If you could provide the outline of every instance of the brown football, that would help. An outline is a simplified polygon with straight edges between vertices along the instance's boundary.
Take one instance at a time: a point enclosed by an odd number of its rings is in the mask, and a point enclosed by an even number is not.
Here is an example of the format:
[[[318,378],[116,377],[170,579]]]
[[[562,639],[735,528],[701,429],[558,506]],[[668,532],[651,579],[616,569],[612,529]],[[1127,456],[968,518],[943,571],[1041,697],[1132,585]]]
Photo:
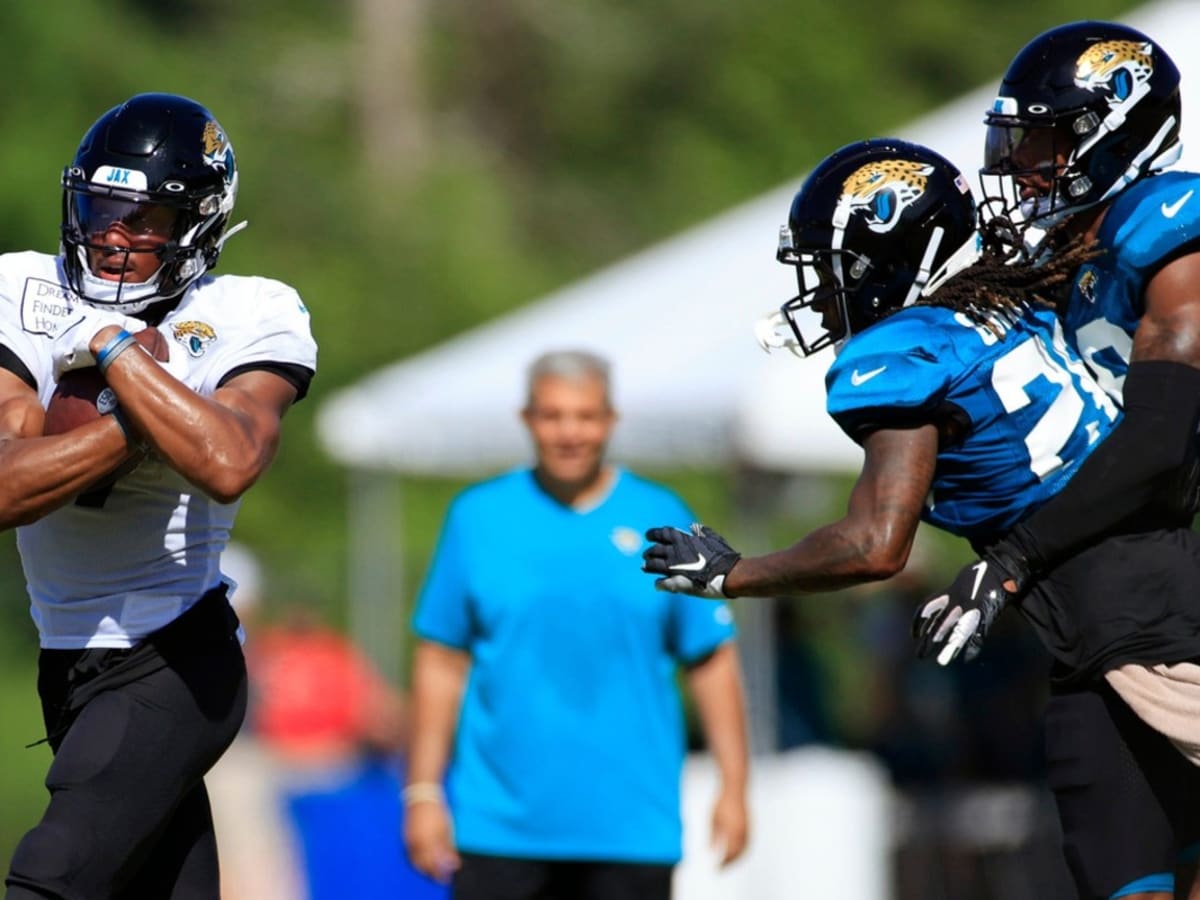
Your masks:
[[[96,419],[110,410],[117,399],[96,366],[67,371],[60,379],[46,410],[43,429],[45,435],[60,434]],[[145,450],[132,450],[123,462],[83,491],[78,502],[83,503],[85,498],[106,496],[93,492],[101,491],[137,467],[145,456]],[[169,345],[165,337],[156,328],[148,327],[133,336],[157,361],[164,362],[169,359]]]
[[[112,409],[117,399],[96,366],[67,371],[60,379],[46,409],[43,430],[44,435],[60,434],[95,420]],[[134,335],[138,342],[158,361],[163,362],[169,360],[169,346],[166,339],[157,328],[149,327]]]

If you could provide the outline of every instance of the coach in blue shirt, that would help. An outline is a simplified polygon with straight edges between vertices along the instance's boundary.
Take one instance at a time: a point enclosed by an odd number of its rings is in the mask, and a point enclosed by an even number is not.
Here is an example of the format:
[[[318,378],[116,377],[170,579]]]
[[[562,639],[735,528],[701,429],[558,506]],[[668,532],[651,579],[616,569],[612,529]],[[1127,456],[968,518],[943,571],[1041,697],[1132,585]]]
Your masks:
[[[741,854],[747,838],[745,718],[731,612],[722,602],[656,592],[639,570],[645,528],[663,520],[685,525],[695,517],[674,493],[604,461],[605,448],[616,418],[611,405],[607,362],[587,352],[554,352],[540,357],[530,368],[527,403],[522,415],[536,450],[537,463],[470,487],[452,502],[414,617],[417,644],[413,675],[414,726],[406,796],[405,837],[413,863],[435,878],[452,878],[455,900],[530,900],[553,897],[653,900],[670,896],[673,865],[681,858],[680,780],[685,748],[684,722],[675,676],[681,664],[723,782],[712,814],[712,837],[726,863]],[[585,573],[572,583],[562,572]]]

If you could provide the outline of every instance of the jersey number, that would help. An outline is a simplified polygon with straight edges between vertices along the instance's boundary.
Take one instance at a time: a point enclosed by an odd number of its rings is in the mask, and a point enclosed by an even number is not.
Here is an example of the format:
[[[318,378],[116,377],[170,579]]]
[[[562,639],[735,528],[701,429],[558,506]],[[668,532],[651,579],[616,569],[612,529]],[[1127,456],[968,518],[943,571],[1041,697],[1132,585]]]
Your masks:
[[[1122,328],[1104,319],[1096,319],[1087,323],[1076,331],[1076,342],[1090,369],[1101,386],[1115,401],[1122,402],[1123,392],[1124,374],[1119,375],[1102,361],[1101,355],[1109,351],[1127,363],[1130,358],[1132,349],[1132,336]]]
[[[1102,411],[1110,421],[1116,417],[1116,410],[1111,400],[1091,379],[1082,365],[1068,356],[1060,328],[1056,322],[1053,348],[1037,337],[1023,341],[995,361],[991,383],[1007,413],[1015,412],[1036,401],[1029,388],[1041,377],[1060,388],[1024,440],[1030,459],[1031,469],[1040,480],[1063,464],[1062,451],[1076,433],[1087,408],[1083,393],[1091,396],[1093,413]],[[1099,437],[1098,424],[1094,417],[1085,427],[1089,434],[1089,443]]]

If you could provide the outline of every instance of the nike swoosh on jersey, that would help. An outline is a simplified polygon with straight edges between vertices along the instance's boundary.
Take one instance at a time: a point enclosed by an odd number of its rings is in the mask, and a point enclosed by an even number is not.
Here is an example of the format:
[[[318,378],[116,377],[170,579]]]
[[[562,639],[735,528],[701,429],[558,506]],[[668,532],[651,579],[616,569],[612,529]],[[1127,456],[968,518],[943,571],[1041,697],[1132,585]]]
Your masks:
[[[673,571],[681,570],[684,571],[701,571],[706,565],[707,561],[704,555],[700,554],[697,560],[691,563],[683,564],[677,564],[669,568]]]
[[[850,378],[851,384],[856,387],[860,386],[864,383],[882,373],[886,370],[887,366],[885,365],[878,368],[860,374],[857,369],[852,372]]]
[[[1169,205],[1164,201],[1161,205],[1161,211],[1164,217],[1169,219],[1174,218],[1177,214],[1193,195],[1195,189],[1191,189],[1177,200]]]

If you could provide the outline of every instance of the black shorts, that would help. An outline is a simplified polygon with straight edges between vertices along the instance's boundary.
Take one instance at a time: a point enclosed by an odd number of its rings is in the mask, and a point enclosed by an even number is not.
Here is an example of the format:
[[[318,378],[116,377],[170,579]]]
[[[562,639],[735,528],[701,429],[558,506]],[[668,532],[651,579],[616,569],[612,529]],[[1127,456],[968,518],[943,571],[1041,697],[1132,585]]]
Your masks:
[[[542,860],[461,853],[462,866],[455,874],[452,884],[452,900],[670,900],[673,865],[598,861]]]
[[[39,660],[39,686],[48,738],[55,755],[45,781],[51,800],[40,822],[23,837],[12,857],[6,898],[174,898],[219,898],[219,886],[215,838],[203,776],[233,740],[244,717],[247,695],[245,664],[236,634],[237,621],[222,590],[210,592],[183,615],[130,650],[43,650]]]
[[[1063,831],[1064,853],[1082,899],[1105,898],[1140,879],[1173,874],[1181,853],[1200,838],[1200,769],[1189,762],[1164,736],[1150,728],[1103,682],[1093,689],[1054,694],[1048,703],[1046,715],[1047,780],[1054,794]]]
[[[1048,573],[1020,603],[1019,608],[1055,660],[1054,682],[1065,689],[1094,683],[1106,671],[1128,662],[1147,664],[1172,663],[1200,658],[1200,533],[1183,527],[1109,537],[1077,554]]]

